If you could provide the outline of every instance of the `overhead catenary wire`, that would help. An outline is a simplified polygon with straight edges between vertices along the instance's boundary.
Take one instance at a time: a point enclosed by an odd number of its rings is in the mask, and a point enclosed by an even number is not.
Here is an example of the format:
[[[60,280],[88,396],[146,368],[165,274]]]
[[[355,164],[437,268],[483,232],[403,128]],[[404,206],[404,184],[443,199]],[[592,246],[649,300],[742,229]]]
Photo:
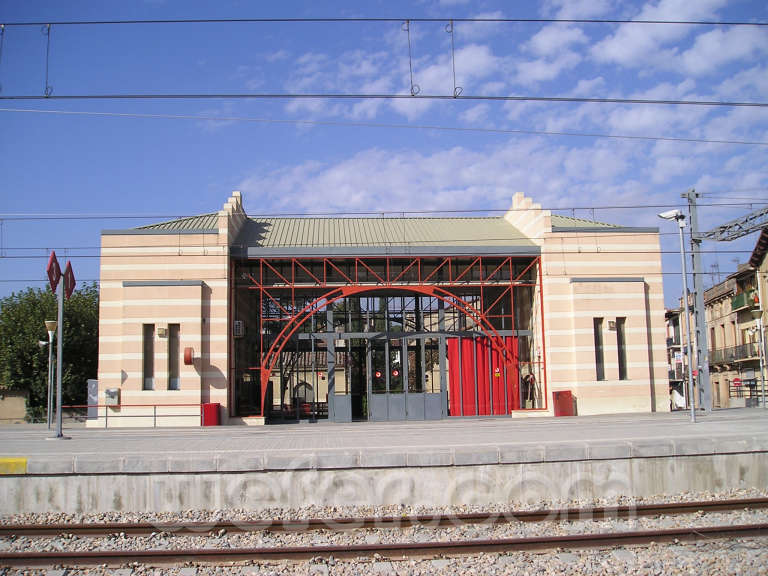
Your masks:
[[[412,214],[441,214],[462,215],[492,213],[523,212],[530,211],[530,208],[503,208],[488,207],[484,208],[464,209],[367,210],[363,211],[340,210],[319,212],[247,212],[250,219],[269,218],[295,218],[344,216],[355,217],[365,216],[372,217],[388,217],[399,218]],[[86,220],[99,219],[103,220],[148,219],[187,219],[197,217],[201,214],[157,213],[135,214],[113,213],[60,213],[0,213],[0,220]],[[585,218],[565,215],[560,212],[587,211],[642,210],[647,209],[679,208],[683,203],[666,203],[664,204],[645,204],[588,206],[584,205],[574,206],[559,206],[549,207],[543,206],[537,209],[553,212],[553,215],[580,220],[590,220]],[[768,198],[761,202],[749,201],[697,203],[697,207],[723,207],[738,208],[768,205]],[[484,216],[466,216],[470,218],[481,218]]]
[[[547,18],[461,17],[446,16],[441,18],[435,17],[404,17],[400,18],[386,17],[282,17],[246,18],[148,19],[91,20],[26,21],[6,22],[5,26],[38,26],[48,24],[60,26],[129,25],[154,24],[218,24],[243,23],[399,23],[407,21],[416,22],[445,22],[449,20],[465,23],[500,23],[545,24],[557,23],[574,24],[608,24],[653,25],[716,26],[736,26],[759,27],[768,26],[768,22],[757,21],[695,20],[631,19]]]
[[[228,116],[181,114],[164,114],[55,110],[20,108],[0,108],[0,112],[48,114],[59,115],[147,119],[175,119],[201,121],[258,123],[271,124],[285,124],[317,126],[429,130],[468,133],[517,134],[612,139],[620,139],[642,141],[656,141],[732,145],[768,146],[768,141],[757,141],[695,138],[663,136],[634,135],[557,131],[449,126],[418,124],[386,123],[370,122],[264,118],[256,117]]]
[[[362,93],[244,93],[215,93],[128,93],[96,94],[50,94],[0,95],[0,100],[9,101],[63,100],[210,100],[335,100],[438,100],[520,102],[575,103],[682,106],[768,108],[768,102],[654,99],[558,96],[514,95],[448,95],[444,94]]]
[[[572,250],[547,250],[546,255],[551,256],[579,255],[592,254],[628,255],[679,254],[679,250],[660,250],[656,251],[648,250],[581,249],[580,251]],[[100,254],[71,254],[70,258],[80,258],[89,259],[106,257],[110,259],[129,258],[134,259],[143,255],[135,253],[119,254],[110,253],[106,255]],[[33,255],[3,256],[1,260],[40,260],[49,258],[49,253]],[[751,254],[753,250],[701,250],[700,254]],[[211,254],[186,253],[179,256],[194,256],[198,258],[219,258],[223,255],[219,253]],[[334,243],[323,246],[332,249],[357,246],[349,243]],[[412,243],[394,244],[398,247],[407,247],[413,249],[417,249],[419,245]],[[177,254],[165,253],[153,253],[152,257],[177,257]],[[310,248],[315,246],[308,244],[293,245],[289,248]],[[185,245],[182,250],[201,249],[206,246],[193,246]],[[433,241],[433,244],[449,244],[451,240]],[[460,242],[465,242],[468,240],[453,240]],[[366,256],[374,259],[379,256]],[[396,259],[399,255],[390,255]],[[69,250],[82,250],[77,248]],[[440,255],[433,258],[440,258]]]

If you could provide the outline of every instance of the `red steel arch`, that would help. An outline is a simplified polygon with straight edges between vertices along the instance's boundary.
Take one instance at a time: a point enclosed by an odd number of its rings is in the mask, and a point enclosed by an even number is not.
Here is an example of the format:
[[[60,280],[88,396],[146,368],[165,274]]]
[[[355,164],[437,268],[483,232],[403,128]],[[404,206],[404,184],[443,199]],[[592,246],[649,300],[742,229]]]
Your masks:
[[[502,339],[483,313],[476,310],[466,301],[439,286],[422,285],[346,286],[334,288],[314,300],[291,318],[278,335],[274,342],[265,355],[260,366],[261,378],[261,412],[264,416],[264,406],[269,379],[283,349],[295,332],[315,313],[325,308],[329,305],[343,298],[369,292],[379,291],[383,289],[415,293],[436,298],[457,309],[474,320],[481,330],[489,339],[492,346],[509,366],[513,361]]]

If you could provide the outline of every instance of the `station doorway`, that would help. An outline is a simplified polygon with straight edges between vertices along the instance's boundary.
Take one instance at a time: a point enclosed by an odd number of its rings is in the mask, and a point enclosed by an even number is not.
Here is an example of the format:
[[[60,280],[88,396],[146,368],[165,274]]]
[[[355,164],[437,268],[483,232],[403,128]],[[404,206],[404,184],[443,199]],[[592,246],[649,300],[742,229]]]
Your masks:
[[[447,387],[441,376],[441,362],[444,369],[445,339],[434,334],[394,333],[377,333],[373,334],[346,334],[334,335],[333,365],[328,365],[329,383],[329,414],[332,420],[341,422],[356,421],[385,421],[439,419],[445,415],[447,403]]]
[[[271,421],[294,421],[304,419],[327,419],[333,422],[431,420],[461,416],[506,416],[516,410],[538,408],[542,400],[531,373],[520,373],[519,342],[527,337],[505,333],[501,337],[511,363],[504,360],[501,353],[492,346],[488,338],[474,332],[447,333],[322,333],[304,334],[284,350],[270,390]],[[523,362],[524,371],[531,363]]]

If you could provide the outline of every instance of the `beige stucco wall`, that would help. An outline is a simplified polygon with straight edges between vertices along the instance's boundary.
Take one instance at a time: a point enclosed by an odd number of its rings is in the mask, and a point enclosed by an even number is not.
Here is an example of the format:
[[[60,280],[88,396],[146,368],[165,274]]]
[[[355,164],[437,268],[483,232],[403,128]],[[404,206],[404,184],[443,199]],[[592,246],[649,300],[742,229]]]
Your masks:
[[[590,228],[583,231],[553,232],[550,213],[518,193],[506,218],[541,246],[543,314],[547,368],[548,406],[552,412],[552,391],[571,390],[577,399],[577,410],[580,415],[602,413],[669,410],[669,399],[665,341],[664,308],[659,232],[631,231]],[[609,322],[626,317],[626,343],[627,379],[618,380],[618,349],[616,332],[609,329]],[[597,381],[593,321],[595,317],[604,318],[603,328],[605,379]]]
[[[109,408],[109,426],[146,426],[155,412],[166,415],[157,421],[158,425],[200,425],[200,407],[191,406],[170,408],[161,405],[220,403],[222,423],[227,423],[229,412],[229,340],[230,324],[228,300],[230,279],[229,246],[244,218],[239,193],[234,193],[218,216],[218,229],[210,233],[165,232],[148,234],[130,231],[102,235],[100,292],[99,361],[99,404],[105,404],[105,389],[119,389],[121,409]],[[179,361],[180,389],[170,391],[168,373],[168,336],[161,336],[161,330],[170,324],[180,324]],[[154,389],[143,390],[143,324],[154,324]],[[186,347],[193,348],[193,365],[184,365],[183,354]],[[101,407],[99,419],[88,421],[91,426],[103,426],[105,408]],[[126,406],[132,404],[159,405],[157,409]],[[171,416],[167,414],[189,414],[189,416]]]
[[[20,423],[24,421],[26,415],[27,393],[23,392],[6,390],[0,390],[0,424]]]

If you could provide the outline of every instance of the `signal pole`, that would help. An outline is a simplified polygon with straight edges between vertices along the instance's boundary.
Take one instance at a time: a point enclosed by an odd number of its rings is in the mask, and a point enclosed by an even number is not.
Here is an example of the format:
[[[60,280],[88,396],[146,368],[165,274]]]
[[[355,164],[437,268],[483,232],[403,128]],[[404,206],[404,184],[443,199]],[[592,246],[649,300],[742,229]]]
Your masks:
[[[696,199],[700,196],[692,189],[681,196],[688,200],[692,258],[692,268],[695,300],[694,304],[696,356],[698,375],[698,385],[699,407],[706,412],[712,412],[712,396],[709,369],[709,352],[705,309],[702,265],[700,252],[702,237],[699,232]]]

